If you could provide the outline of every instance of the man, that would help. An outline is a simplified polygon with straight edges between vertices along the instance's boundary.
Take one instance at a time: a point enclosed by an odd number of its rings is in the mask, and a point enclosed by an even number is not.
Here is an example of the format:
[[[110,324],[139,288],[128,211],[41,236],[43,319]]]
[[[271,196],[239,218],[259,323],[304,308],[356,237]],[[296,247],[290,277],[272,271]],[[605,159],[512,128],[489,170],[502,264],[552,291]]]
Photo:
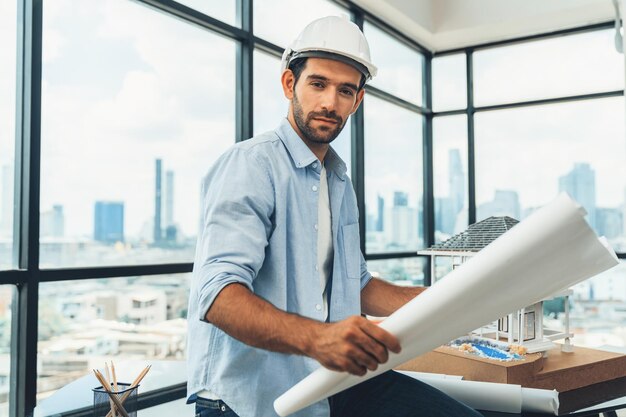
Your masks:
[[[360,315],[387,316],[425,289],[418,287],[398,287],[370,275],[360,252],[357,202],[343,162],[330,146],[362,101],[365,83],[377,72],[371,61],[366,39],[356,25],[340,17],[326,17],[310,23],[283,56],[282,88],[290,104],[288,114],[277,129],[231,147],[211,168],[203,184],[203,210],[189,302],[189,371],[188,392],[199,416],[275,417],[272,401],[321,365],[330,369],[362,375],[388,360],[388,352],[400,352],[399,340]],[[478,415],[473,411],[415,380],[391,371],[301,411],[297,416],[453,416]]]

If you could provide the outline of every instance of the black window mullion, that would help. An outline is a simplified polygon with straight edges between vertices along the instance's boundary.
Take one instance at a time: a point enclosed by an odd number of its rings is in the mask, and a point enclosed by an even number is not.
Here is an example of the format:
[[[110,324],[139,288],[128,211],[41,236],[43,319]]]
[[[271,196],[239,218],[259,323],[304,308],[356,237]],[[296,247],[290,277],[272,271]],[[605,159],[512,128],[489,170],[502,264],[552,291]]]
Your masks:
[[[429,247],[434,244],[435,225],[434,204],[434,179],[433,156],[433,116],[430,112],[424,116],[423,127],[423,217],[422,222],[424,229],[422,237],[424,240],[424,246]],[[425,56],[423,72],[425,89],[424,100],[427,109],[432,109],[432,56]],[[424,285],[428,286],[431,284],[430,267],[431,258],[429,256],[425,270]]]
[[[39,263],[39,212],[40,190],[41,110],[42,23],[42,0],[23,0],[18,3],[18,45],[16,145],[16,175],[17,193],[15,213],[17,248],[16,259],[18,267],[27,271],[26,281],[17,286],[17,297],[12,306],[12,314],[10,412],[11,417],[32,416],[36,404],[37,384],[37,346]]]
[[[240,13],[242,28],[246,33],[246,38],[238,43],[237,49],[236,106],[236,141],[239,142],[252,137],[253,133],[253,60],[254,52],[253,29],[253,0],[238,0],[238,9]]]
[[[467,106],[468,158],[468,224],[474,224],[476,221],[476,197],[475,174],[475,155],[474,120],[475,111],[474,104],[473,79],[473,49],[466,49],[466,65],[467,99]]]
[[[45,269],[40,271],[40,282],[49,282],[71,280],[79,280],[105,278],[116,278],[142,276],[157,275],[188,273],[192,271],[193,267],[193,263],[174,263],[172,264],[131,265],[123,266],[95,267],[73,268]]]
[[[352,180],[357,200],[357,204],[359,215],[360,246],[362,254],[366,254],[366,218],[364,174],[365,170],[364,135],[364,111],[365,101],[364,99],[356,112],[351,116],[351,154]],[[354,23],[363,31],[364,16],[362,12],[358,11],[354,11],[353,16]]]
[[[207,29],[226,37],[237,40],[245,39],[247,35],[241,28],[234,27],[215,18],[198,11],[193,8],[172,0],[134,0],[187,22]]]

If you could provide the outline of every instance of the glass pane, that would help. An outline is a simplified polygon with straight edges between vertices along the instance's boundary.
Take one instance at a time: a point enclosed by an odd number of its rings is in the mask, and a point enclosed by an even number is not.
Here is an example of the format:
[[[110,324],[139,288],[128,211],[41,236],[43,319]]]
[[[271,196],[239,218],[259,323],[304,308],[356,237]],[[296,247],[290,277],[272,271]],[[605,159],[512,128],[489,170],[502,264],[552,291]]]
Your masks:
[[[423,183],[422,136],[423,120],[422,116],[371,96],[365,98],[365,176],[366,220],[366,253],[415,251],[423,246]]]
[[[394,38],[372,24],[365,22],[364,31],[369,43],[373,63],[378,67],[378,75],[372,79],[372,85],[385,91],[417,105],[423,105],[423,74],[424,56]]]
[[[476,129],[476,191],[478,220],[494,215],[507,215],[520,219],[551,200],[561,191],[567,192],[588,210],[587,220],[600,236],[604,234],[618,252],[626,252],[626,233],[624,225],[626,190],[626,148],[624,144],[624,97],[617,97],[568,103],[477,113],[475,117]]]
[[[11,321],[12,303],[14,296],[15,286],[3,285],[0,288],[0,417],[9,417],[9,409],[10,374],[11,350],[11,334],[12,336]]]
[[[263,52],[255,51],[254,60],[254,131],[256,135],[276,128],[282,119],[286,117],[288,113],[289,101],[284,97],[280,79],[280,60]],[[332,146],[347,165],[347,173],[351,176],[351,124],[349,119],[339,136],[333,141]]]
[[[104,362],[112,360],[119,364],[118,369],[123,369],[122,363],[146,361],[184,361],[186,357],[186,321],[190,274],[169,275],[53,282],[41,284],[39,292],[38,371],[38,403],[42,400],[79,377],[90,373],[92,368],[103,368]],[[55,410],[55,414],[80,407],[68,398],[63,410]],[[169,385],[161,381],[162,386]]]
[[[298,2],[282,0],[266,0],[264,1],[255,1],[253,5],[254,33],[257,36],[284,48],[290,45],[307,24],[316,19],[330,15],[341,16],[349,16],[349,11],[331,1],[323,0],[312,0],[304,2]]]
[[[178,0],[178,2],[196,10],[207,15],[222,21],[230,25],[240,27],[241,23],[237,18],[237,0]]]
[[[413,258],[403,258],[380,260],[373,260],[367,261],[368,269],[371,273],[376,273],[382,278],[400,285],[423,285],[424,281],[424,272],[426,264],[426,258],[420,257]]]
[[[476,106],[481,106],[554,97],[577,95],[605,91],[620,90],[624,88],[624,65],[623,56],[616,51],[614,45],[614,30],[610,29],[495,48],[474,52],[474,98]]]
[[[433,97],[432,102],[434,111],[441,111],[461,109],[467,107],[467,87],[466,64],[466,58],[465,54],[452,55],[435,58],[432,61],[432,90]]]
[[[283,118],[287,117],[288,112],[289,102],[284,96],[281,84],[280,60],[268,54],[255,50],[253,59],[254,61],[254,80],[253,78],[254,86],[253,96],[254,102],[254,135],[275,129]]]
[[[41,266],[48,267],[192,261],[199,218],[200,181],[210,165],[235,139],[235,43],[206,31],[133,2],[118,0],[104,2],[75,0],[66,2],[51,2],[44,12],[43,27],[44,49],[42,111]]]
[[[142,396],[149,394],[155,395],[155,391],[185,382],[187,378],[186,370],[183,361],[177,360],[146,359],[138,357],[130,359],[114,359],[118,382],[123,383],[132,382],[148,364],[152,368],[142,381],[138,389],[138,394]],[[91,371],[77,375],[61,388],[55,391],[48,396],[39,395],[39,401],[34,411],[34,417],[46,417],[68,415],[76,415],[75,410],[87,408],[92,409],[95,394],[90,390],[100,385]],[[155,416],[173,416],[175,408],[166,406],[177,402],[167,402],[161,410],[157,406],[146,410],[142,410],[137,413],[140,417]],[[105,361],[110,361],[109,357],[97,357],[92,362],[93,368],[105,373]],[[185,399],[181,399],[182,404],[185,408],[178,410],[184,412],[179,415],[186,415],[185,411],[193,410],[193,405],[184,406]],[[161,415],[155,412],[160,410],[164,411]],[[104,416],[102,413],[97,416]],[[130,413],[132,417],[135,413]]]
[[[14,266],[12,261],[13,245],[13,224],[14,180],[13,170],[15,137],[16,99],[16,54],[17,12],[16,8],[17,2],[13,1],[0,1],[0,269],[9,269]]]
[[[626,334],[623,329],[626,322],[624,304],[626,300],[626,263],[622,260],[617,267],[596,276],[577,285],[573,288],[574,292],[570,302],[571,313],[570,326],[574,334],[573,344],[591,347],[599,347],[605,345],[625,347],[626,343]],[[564,307],[562,302],[547,313],[560,325],[564,326]]]
[[[464,114],[459,116],[437,117],[433,119],[433,158],[434,180],[435,214],[435,241],[439,242],[465,230],[468,225],[468,190],[467,163],[468,159],[467,146],[467,118]]]

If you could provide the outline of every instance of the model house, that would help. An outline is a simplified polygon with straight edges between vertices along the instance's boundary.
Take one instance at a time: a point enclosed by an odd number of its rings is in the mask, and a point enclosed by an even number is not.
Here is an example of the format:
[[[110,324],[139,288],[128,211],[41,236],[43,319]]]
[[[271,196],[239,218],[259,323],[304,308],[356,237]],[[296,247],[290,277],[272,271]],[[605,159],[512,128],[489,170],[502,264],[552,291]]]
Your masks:
[[[573,291],[568,290],[555,294],[549,299],[542,300],[521,310],[515,311],[493,323],[489,323],[473,332],[473,335],[507,342],[511,344],[523,346],[528,353],[545,352],[557,346],[553,342],[557,340],[563,340],[562,351],[571,351],[571,344],[570,340],[573,336],[569,329],[569,297]],[[433,285],[488,245],[504,233],[516,225],[519,221],[507,216],[493,216],[469,226],[466,230],[442,242],[436,244],[425,250],[419,251],[419,255],[429,255],[431,259],[431,276],[433,280]],[[564,330],[549,329],[544,326],[543,319],[543,302],[558,297],[565,297],[565,315]]]

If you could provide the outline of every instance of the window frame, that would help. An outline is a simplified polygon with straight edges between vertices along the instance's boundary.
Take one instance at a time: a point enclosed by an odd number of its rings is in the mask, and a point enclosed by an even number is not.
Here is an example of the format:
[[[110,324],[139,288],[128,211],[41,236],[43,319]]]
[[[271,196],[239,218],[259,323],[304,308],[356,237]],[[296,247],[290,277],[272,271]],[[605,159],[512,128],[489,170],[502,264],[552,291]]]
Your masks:
[[[36,401],[39,284],[43,282],[187,273],[192,271],[193,263],[145,264],[141,265],[43,269],[39,265],[41,115],[42,29],[43,0],[18,0],[15,178],[14,261],[15,269],[0,271],[0,285],[9,284],[17,287],[12,308],[10,417],[22,417],[33,414]],[[427,247],[434,243],[434,216],[432,126],[434,117],[462,114],[467,115],[469,224],[476,221],[474,142],[474,116],[477,112],[625,95],[623,90],[479,107],[475,107],[473,101],[473,53],[477,50],[614,27],[612,21],[554,32],[448,50],[434,53],[350,1],[334,0],[351,14],[354,22],[362,29],[365,20],[424,56],[423,80],[424,106],[418,106],[372,86],[366,87],[368,94],[423,116],[423,182],[424,242]],[[253,135],[253,56],[256,48],[280,59],[283,48],[253,35],[253,0],[237,0],[237,19],[242,27],[235,27],[171,0],[128,0],[137,2],[237,42],[236,79],[236,142],[243,141]],[[467,108],[438,112],[432,112],[432,58],[457,53],[466,54]],[[365,214],[364,157],[364,105],[351,118],[352,137],[352,179],[360,212]],[[142,409],[184,398],[187,392],[183,383],[140,395],[138,406]],[[419,257],[415,251],[373,254],[365,252],[365,215],[359,219],[361,248],[367,261]],[[69,410],[64,416],[92,415],[90,410]],[[425,286],[430,284],[429,267],[430,257],[426,259]],[[626,253],[618,253],[619,259],[626,259]]]

